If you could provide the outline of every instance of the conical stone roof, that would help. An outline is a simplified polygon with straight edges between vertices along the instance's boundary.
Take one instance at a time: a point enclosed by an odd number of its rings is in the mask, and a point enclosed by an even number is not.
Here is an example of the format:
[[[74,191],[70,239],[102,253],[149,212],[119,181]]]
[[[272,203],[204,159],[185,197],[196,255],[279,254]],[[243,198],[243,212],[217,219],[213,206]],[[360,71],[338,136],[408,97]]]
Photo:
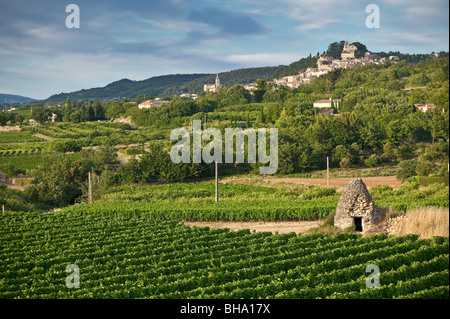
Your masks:
[[[378,222],[377,210],[370,194],[369,193],[367,188],[361,178],[355,178],[345,188],[339,200],[336,210],[334,221],[335,226],[339,228],[344,229],[354,224],[354,217],[358,217],[362,218],[363,228],[368,229],[374,224]]]
[[[336,213],[341,210],[348,211],[350,208],[351,210],[359,197],[360,200],[364,200],[368,202],[373,202],[371,195],[370,195],[366,186],[361,178],[355,178],[346,186],[341,196],[338,204]]]

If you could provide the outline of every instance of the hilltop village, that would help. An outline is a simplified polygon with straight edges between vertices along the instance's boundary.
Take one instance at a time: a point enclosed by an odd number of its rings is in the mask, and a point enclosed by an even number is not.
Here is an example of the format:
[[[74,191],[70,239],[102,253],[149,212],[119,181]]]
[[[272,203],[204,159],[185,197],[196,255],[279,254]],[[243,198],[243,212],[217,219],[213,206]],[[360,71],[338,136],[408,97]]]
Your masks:
[[[341,59],[337,59],[324,55],[320,56],[317,62],[317,68],[307,68],[306,71],[293,75],[286,76],[279,79],[274,79],[273,82],[276,86],[283,85],[287,86],[291,88],[296,88],[300,85],[309,83],[316,78],[322,75],[339,68],[352,68],[356,66],[362,66],[373,63],[380,64],[389,60],[394,62],[399,60],[399,56],[391,56],[388,58],[383,57],[379,58],[376,54],[369,52],[365,53],[364,57],[356,58],[355,55],[357,48],[355,45],[351,45],[346,39],[341,55]],[[218,89],[223,87],[217,74],[214,84],[204,84],[204,91],[214,92]],[[250,90],[255,89],[256,83],[251,83],[243,85],[245,89]]]

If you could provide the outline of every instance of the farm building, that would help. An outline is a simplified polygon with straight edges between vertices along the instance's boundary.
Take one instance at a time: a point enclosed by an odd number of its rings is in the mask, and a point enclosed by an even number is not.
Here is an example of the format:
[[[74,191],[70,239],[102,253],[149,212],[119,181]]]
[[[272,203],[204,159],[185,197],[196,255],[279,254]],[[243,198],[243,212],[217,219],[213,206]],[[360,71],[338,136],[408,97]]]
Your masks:
[[[319,100],[313,103],[313,107],[324,108],[332,108],[333,106],[338,107],[340,106],[341,100],[339,99],[332,99],[330,98],[326,100]]]
[[[354,226],[356,231],[367,231],[372,229],[381,219],[380,210],[376,208],[371,196],[368,191],[366,186],[361,178],[355,178],[345,188],[339,200],[334,219],[334,225],[339,228],[343,229]]]
[[[431,109],[435,109],[437,107],[433,104],[414,104],[416,108],[422,111],[423,112],[425,112]]]

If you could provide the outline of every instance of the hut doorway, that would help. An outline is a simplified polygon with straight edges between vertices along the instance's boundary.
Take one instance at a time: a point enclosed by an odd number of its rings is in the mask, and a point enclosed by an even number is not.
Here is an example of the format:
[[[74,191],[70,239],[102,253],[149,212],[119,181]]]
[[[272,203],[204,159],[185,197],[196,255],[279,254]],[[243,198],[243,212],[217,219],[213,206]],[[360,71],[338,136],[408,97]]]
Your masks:
[[[362,222],[362,217],[353,217],[355,229],[355,231],[361,232],[363,231]]]

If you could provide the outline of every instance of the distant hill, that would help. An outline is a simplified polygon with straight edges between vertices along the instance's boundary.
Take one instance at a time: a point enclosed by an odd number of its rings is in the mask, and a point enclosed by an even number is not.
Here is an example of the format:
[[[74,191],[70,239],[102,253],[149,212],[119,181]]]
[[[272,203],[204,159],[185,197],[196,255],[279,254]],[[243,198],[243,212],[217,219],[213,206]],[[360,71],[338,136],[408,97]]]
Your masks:
[[[69,93],[62,93],[53,95],[42,102],[65,102],[68,96],[73,101],[82,100],[84,101],[97,99],[100,100],[119,100],[125,98],[133,98],[140,94],[146,94],[154,97],[159,95],[166,89],[170,87],[179,86],[199,78],[206,76],[210,74],[178,74],[172,75],[157,76],[147,79],[139,81],[135,81],[128,79],[123,79],[109,84],[104,87],[85,89]]]
[[[258,68],[248,68],[219,73],[220,82],[226,87],[230,87],[239,84],[246,84],[254,82],[259,78],[264,79],[271,79],[271,76],[279,67],[260,67]],[[203,91],[204,84],[213,84],[215,80],[216,74],[212,74],[194,80],[177,87],[171,87],[165,90],[160,96],[170,97],[176,94],[183,93],[198,93]]]
[[[271,81],[275,78],[280,78],[284,76],[295,74],[305,71],[309,67],[317,67],[317,57],[306,57],[294,62],[287,66],[286,65],[282,65],[271,67],[245,68],[226,72],[219,73],[220,82],[226,87],[230,87],[237,84],[246,84],[255,82],[259,78],[267,81]],[[215,80],[215,73],[192,81],[178,87],[172,87],[165,90],[161,95],[169,98],[175,94],[184,93],[197,93],[203,91],[203,85],[208,83],[212,84]]]
[[[101,100],[119,100],[125,98],[133,98],[141,94],[147,94],[154,97],[158,96],[169,97],[183,92],[190,93],[198,93],[203,91],[203,85],[206,83],[214,83],[216,74],[177,74],[173,75],[156,76],[142,81],[135,81],[128,79],[123,79],[111,83],[103,87],[85,89],[69,93],[62,93],[53,95],[42,102],[64,103],[68,96],[72,102],[80,100],[86,101],[96,99]],[[229,87],[238,84],[245,84],[254,82],[259,78],[270,81],[277,77],[293,74],[306,70],[307,67],[317,67],[317,57],[309,57],[301,59],[287,66],[283,65],[270,67],[248,68],[239,69],[231,71],[219,73],[220,80],[224,86]]]
[[[317,63],[318,57],[316,56],[312,56],[314,57],[309,57],[303,58],[286,66],[284,65],[280,65],[271,76],[273,78],[269,79],[272,80],[275,78],[279,79],[285,76],[293,75],[302,72],[306,71],[306,69],[310,67],[313,68],[317,68]]]
[[[0,93],[0,104],[14,104],[19,103],[19,104],[37,101],[36,99],[31,98],[18,95],[6,94],[4,94]]]
[[[64,103],[68,97],[73,101],[83,100],[84,101],[97,99],[100,100],[120,100],[124,98],[134,98],[141,94],[145,94],[155,97],[170,97],[184,93],[198,93],[203,92],[203,86],[208,83],[212,84],[215,80],[215,74],[176,74],[172,75],[155,76],[145,80],[135,81],[128,79],[123,79],[109,84],[104,87],[85,89],[76,92],[55,94],[42,102]],[[245,84],[254,82],[259,78],[268,81],[303,72],[310,67],[317,68],[318,55],[312,56],[311,54],[307,57],[303,58],[288,65],[284,65],[250,68],[246,68],[225,72],[219,73],[221,84],[228,87],[238,84]],[[403,54],[399,52],[376,52],[381,57],[395,55],[399,56],[399,60],[406,60],[410,63],[417,63],[431,57],[431,54]],[[332,56],[341,52],[341,47],[345,41],[331,43],[326,54]],[[358,42],[352,43],[360,49],[359,55],[363,55],[367,50],[366,46]],[[448,52],[440,52],[440,57],[448,57]]]

